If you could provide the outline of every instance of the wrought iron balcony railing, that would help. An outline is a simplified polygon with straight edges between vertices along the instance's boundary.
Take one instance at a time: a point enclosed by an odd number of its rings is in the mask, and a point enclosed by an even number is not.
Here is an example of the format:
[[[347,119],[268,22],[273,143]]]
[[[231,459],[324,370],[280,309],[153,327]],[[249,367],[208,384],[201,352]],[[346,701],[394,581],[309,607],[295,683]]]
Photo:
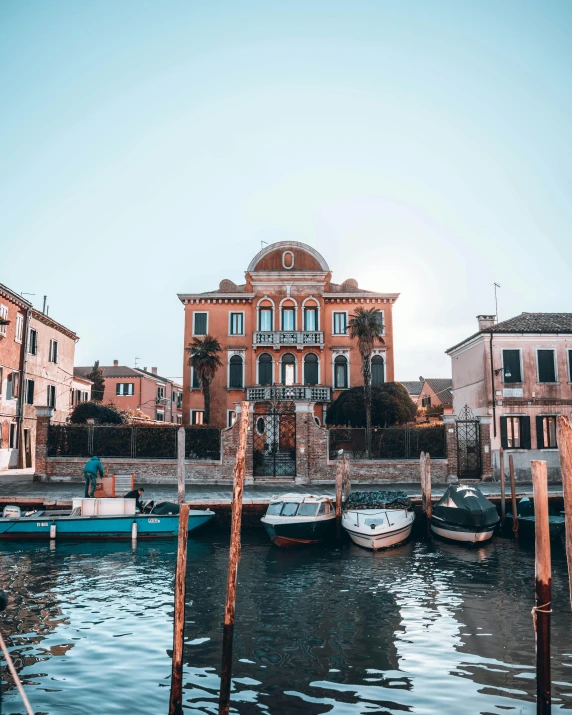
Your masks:
[[[324,335],[323,331],[258,331],[253,333],[253,343],[254,347],[261,346],[271,346],[292,345],[303,346],[308,345],[323,346],[324,342]]]
[[[268,401],[272,400],[287,401],[304,401],[327,402],[331,401],[331,388],[328,386],[263,386],[259,387],[247,387],[247,401]]]

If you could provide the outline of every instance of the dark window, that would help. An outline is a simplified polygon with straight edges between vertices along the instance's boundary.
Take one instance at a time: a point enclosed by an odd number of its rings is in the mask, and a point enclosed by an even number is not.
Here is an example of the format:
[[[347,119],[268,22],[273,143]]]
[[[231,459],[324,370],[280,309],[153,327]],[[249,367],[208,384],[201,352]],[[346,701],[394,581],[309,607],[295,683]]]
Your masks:
[[[134,383],[116,383],[116,396],[130,396],[134,395]]]
[[[202,336],[207,334],[207,318],[208,314],[204,312],[194,312],[194,336]]]
[[[201,387],[197,369],[193,367],[192,369],[191,367],[192,377],[192,388],[195,389],[200,389],[200,386]]]
[[[25,388],[25,402],[29,405],[33,405],[34,399],[34,389],[35,385],[34,380],[28,379],[27,378]]]
[[[230,360],[229,371],[229,388],[243,390],[243,358],[237,355],[233,355]]]
[[[58,342],[55,340],[51,339],[50,341],[49,356],[49,362],[57,363],[58,361]]]
[[[243,320],[244,318],[243,313],[230,313],[230,335],[244,335]]]
[[[47,405],[50,407],[55,408],[56,406],[56,387],[53,385],[48,385],[47,390]]]
[[[538,378],[539,382],[556,382],[555,359],[555,354],[553,350],[544,350],[538,350]]]
[[[342,389],[347,388],[348,384],[347,373],[347,357],[338,355],[335,359],[334,364],[334,387],[337,389]]]
[[[283,308],[282,311],[282,330],[287,331],[291,331],[295,330],[295,310],[292,308]]]
[[[304,330],[309,331],[314,331],[318,330],[318,322],[317,318],[318,314],[317,308],[306,308],[304,311]]]
[[[9,448],[14,449],[18,448],[18,432],[16,423],[10,423],[9,442]]]
[[[572,384],[572,350],[568,350],[568,360],[569,378],[569,382],[571,382]]]
[[[503,350],[503,381],[506,383],[521,383],[522,381],[520,358],[520,350]]]
[[[259,312],[259,331],[272,331],[272,309],[268,308],[262,308]]]
[[[537,446],[538,449],[551,448],[557,448],[557,427],[556,416],[536,416]]]
[[[318,358],[315,354],[311,353],[305,356],[304,361],[304,384],[309,385],[318,385]]]
[[[157,411],[156,416],[156,420],[159,421],[164,421],[164,413],[162,412]]]
[[[530,424],[530,417],[520,416],[500,417],[501,446],[505,449],[531,449]]]
[[[37,354],[37,347],[38,345],[37,340],[38,332],[34,329],[30,329],[29,336],[29,341],[28,350],[30,354],[35,355]]]
[[[431,400],[431,396],[427,396],[422,398],[422,407],[431,407],[432,402]]]
[[[383,357],[379,355],[372,356],[371,363],[372,385],[380,385],[385,382],[384,367],[384,361]]]
[[[347,330],[347,316],[345,312],[336,312],[333,314],[334,320],[334,334],[338,335],[342,334],[346,334]]]
[[[295,359],[293,355],[289,353],[287,353],[283,356],[281,365],[282,375],[282,385],[293,385],[295,382]]]
[[[191,424],[194,425],[202,425],[204,422],[204,411],[200,410],[192,410],[191,413]]]
[[[265,386],[268,385],[272,385],[272,358],[269,354],[265,353],[260,356],[258,363],[259,373],[258,378],[258,383]]]

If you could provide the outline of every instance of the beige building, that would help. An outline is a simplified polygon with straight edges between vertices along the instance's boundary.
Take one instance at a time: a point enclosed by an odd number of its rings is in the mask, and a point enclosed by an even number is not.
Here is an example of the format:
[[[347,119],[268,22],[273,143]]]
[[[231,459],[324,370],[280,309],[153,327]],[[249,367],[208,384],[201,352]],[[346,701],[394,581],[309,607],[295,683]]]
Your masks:
[[[495,323],[495,315],[478,315],[478,331],[446,351],[452,361],[453,393],[453,413],[458,416],[465,405],[469,407],[475,416],[489,415],[491,419],[491,443],[493,466],[497,475],[499,471],[499,450],[501,446],[514,457],[517,476],[526,476],[530,469],[530,461],[536,459],[547,460],[551,478],[557,478],[559,474],[559,458],[556,440],[556,416],[560,414],[572,415],[572,313],[524,313],[500,323]]]

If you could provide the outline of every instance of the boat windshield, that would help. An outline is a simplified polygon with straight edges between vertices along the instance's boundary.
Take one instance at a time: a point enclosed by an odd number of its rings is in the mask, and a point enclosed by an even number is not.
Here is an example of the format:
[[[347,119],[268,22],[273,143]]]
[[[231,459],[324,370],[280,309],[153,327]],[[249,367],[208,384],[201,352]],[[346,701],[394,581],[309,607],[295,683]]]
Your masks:
[[[282,510],[281,515],[284,516],[295,516],[299,505],[298,503],[285,503]]]
[[[283,503],[281,502],[270,503],[267,510],[267,514],[270,515],[279,515],[281,511]]]
[[[319,505],[318,503],[303,503],[299,505],[297,516],[312,516],[317,514]]]

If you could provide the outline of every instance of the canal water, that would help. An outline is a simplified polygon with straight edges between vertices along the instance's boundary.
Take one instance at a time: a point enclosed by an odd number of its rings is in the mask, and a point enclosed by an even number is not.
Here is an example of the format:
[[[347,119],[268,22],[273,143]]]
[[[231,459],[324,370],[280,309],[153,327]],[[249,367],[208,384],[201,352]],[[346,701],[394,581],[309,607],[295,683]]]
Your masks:
[[[485,547],[470,549],[446,543],[416,541],[376,555],[351,544],[284,551],[270,545],[261,529],[243,532],[243,553],[239,571],[233,689],[234,713],[280,715],[288,713],[350,715],[377,713],[400,713],[474,715],[535,713],[534,640],[531,615],[534,587],[534,555],[532,547],[499,538]],[[140,543],[134,548],[129,544],[6,544],[0,550],[0,584],[11,596],[11,606],[0,617],[0,627],[10,647],[35,713],[54,715],[115,714],[166,715],[168,706],[176,543]],[[189,539],[184,682],[184,713],[216,713],[229,534],[212,527]],[[560,544],[553,549],[553,711],[572,712],[572,616],[568,599],[564,550]],[[3,665],[4,715],[25,712]]]

